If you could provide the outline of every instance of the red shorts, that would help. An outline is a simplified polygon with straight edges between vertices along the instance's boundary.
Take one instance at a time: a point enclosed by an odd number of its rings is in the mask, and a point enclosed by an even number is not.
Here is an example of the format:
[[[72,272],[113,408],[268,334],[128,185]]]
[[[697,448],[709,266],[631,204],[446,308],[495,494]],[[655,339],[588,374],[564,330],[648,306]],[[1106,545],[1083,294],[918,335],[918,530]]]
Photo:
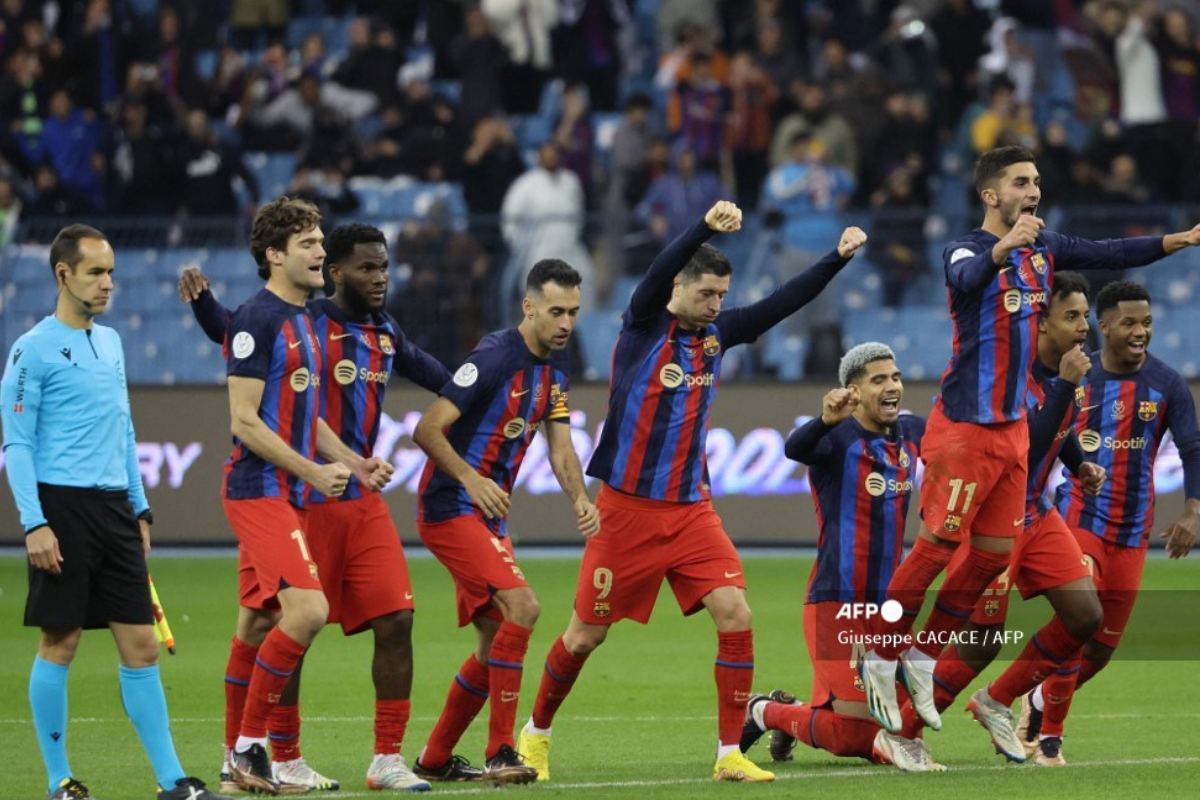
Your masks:
[[[1015,543],[1009,566],[987,589],[973,611],[971,621],[978,625],[994,625],[1003,623],[1007,615],[1010,585],[1015,585],[1025,600],[1091,575],[1091,571],[1074,535],[1056,510],[1052,509],[1045,514],[1035,518],[1033,525],[1025,530]],[[955,558],[965,557],[965,549],[961,547]]]
[[[1103,611],[1103,620],[1100,630],[1093,636],[1094,640],[1114,649],[1118,646],[1132,613],[1142,577],[1146,552],[1145,547],[1128,547],[1107,542],[1089,531],[1081,529],[1072,530],[1085,558],[1091,562],[1094,580]]]
[[[683,614],[690,615],[701,609],[703,598],[721,586],[745,587],[742,563],[709,499],[685,504],[657,501],[625,494],[603,485],[596,502],[601,515],[601,532],[587,541],[576,589],[575,611],[586,624],[607,625],[628,617],[644,624],[649,621],[664,578],[668,580]]]
[[[1024,526],[1028,448],[1028,426],[1025,420],[989,425],[955,422],[946,418],[939,405],[935,405],[929,417],[921,448],[924,473],[920,494],[922,521],[935,536],[952,541],[967,541],[971,533],[1002,538],[1016,537]]]
[[[455,583],[459,627],[464,626],[491,607],[492,595],[497,591],[529,586],[515,560],[511,538],[494,536],[479,514],[461,516],[437,523],[417,522],[418,532],[425,545],[449,571]]]
[[[834,700],[866,702],[865,690],[858,673],[858,663],[865,650],[860,638],[874,631],[865,619],[835,619],[845,604],[837,600],[804,604],[803,616],[805,640],[813,670],[813,685],[810,703],[813,707],[826,707]]]
[[[365,631],[370,620],[414,607],[411,581],[398,533],[382,496],[376,493],[368,493],[361,498],[310,504],[308,512],[307,539],[313,559],[318,565],[329,606],[329,623],[340,623],[346,636]]]
[[[239,604],[246,608],[276,610],[280,608],[277,596],[282,589],[293,588],[322,590],[317,564],[313,561],[305,536],[307,512],[293,506],[283,498],[265,498],[234,500],[223,498],[224,510],[239,543]]]

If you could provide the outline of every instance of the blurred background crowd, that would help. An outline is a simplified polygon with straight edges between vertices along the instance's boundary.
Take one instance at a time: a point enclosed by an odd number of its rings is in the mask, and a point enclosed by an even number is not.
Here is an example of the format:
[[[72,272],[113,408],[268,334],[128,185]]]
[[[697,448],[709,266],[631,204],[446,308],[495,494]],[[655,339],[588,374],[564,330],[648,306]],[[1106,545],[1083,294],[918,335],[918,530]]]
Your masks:
[[[562,257],[586,275],[589,318],[581,332],[580,367],[588,377],[601,378],[629,289],[660,247],[721,198],[733,197],[748,213],[746,234],[726,239],[738,269],[738,300],[755,299],[832,248],[844,224],[860,224],[872,236],[862,267],[785,329],[733,365],[733,374],[793,378],[828,373],[845,343],[882,331],[909,338],[919,375],[935,377],[948,352],[939,248],[980,217],[969,183],[975,155],[1001,144],[1023,144],[1038,153],[1047,220],[1065,232],[1097,238],[1192,226],[1200,199],[1200,3],[1189,0],[317,0],[0,0],[0,245],[0,300],[8,305],[2,336],[10,342],[39,306],[18,299],[43,246],[66,220],[93,220],[114,237],[125,282],[141,282],[144,302],[128,292],[140,325],[182,327],[177,307],[161,312],[164,288],[185,262],[216,272],[234,304],[257,288],[244,241],[256,204],[282,192],[312,199],[327,216],[326,229],[353,218],[387,230],[395,269],[391,306],[411,336],[450,364],[462,358],[483,331],[510,322],[512,292],[537,258]],[[208,350],[181,366],[165,329],[138,381],[209,381],[219,374],[219,359]],[[1160,280],[1162,299],[1181,306],[1192,298],[1200,273],[1188,262]],[[1198,353],[1183,325],[1167,347]]]

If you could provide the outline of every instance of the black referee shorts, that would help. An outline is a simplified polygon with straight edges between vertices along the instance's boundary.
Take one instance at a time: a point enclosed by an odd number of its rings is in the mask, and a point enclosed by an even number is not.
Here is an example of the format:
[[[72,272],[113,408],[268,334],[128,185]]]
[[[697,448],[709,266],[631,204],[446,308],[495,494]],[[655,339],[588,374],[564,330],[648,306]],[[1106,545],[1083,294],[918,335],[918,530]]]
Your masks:
[[[57,575],[29,566],[29,588],[24,621],[25,626],[55,629],[104,628],[111,622],[131,624],[154,624],[148,581],[148,575],[138,521],[135,517],[126,492],[38,484],[39,497],[50,528],[58,539],[62,572]]]

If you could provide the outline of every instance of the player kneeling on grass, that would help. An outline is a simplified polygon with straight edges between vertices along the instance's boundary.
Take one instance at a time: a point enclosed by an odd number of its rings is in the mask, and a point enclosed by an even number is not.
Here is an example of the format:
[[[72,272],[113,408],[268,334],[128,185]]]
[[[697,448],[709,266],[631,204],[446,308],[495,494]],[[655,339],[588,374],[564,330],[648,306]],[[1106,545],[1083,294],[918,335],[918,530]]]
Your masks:
[[[839,756],[856,756],[880,763],[890,763],[904,771],[941,771],[945,768],[931,759],[922,739],[907,739],[887,732],[871,716],[856,665],[870,621],[847,611],[883,603],[888,583],[901,558],[905,525],[926,420],[899,412],[904,390],[900,370],[890,347],[871,341],[852,348],[842,359],[838,372],[842,386],[826,394],[821,415],[793,432],[786,443],[786,456],[809,466],[809,479],[820,528],[818,554],[809,581],[804,608],[804,634],[815,676],[810,704],[799,703],[785,690],[750,698],[740,748],[747,751],[768,729],[774,731],[770,750],[774,761],[791,761],[796,739]]]

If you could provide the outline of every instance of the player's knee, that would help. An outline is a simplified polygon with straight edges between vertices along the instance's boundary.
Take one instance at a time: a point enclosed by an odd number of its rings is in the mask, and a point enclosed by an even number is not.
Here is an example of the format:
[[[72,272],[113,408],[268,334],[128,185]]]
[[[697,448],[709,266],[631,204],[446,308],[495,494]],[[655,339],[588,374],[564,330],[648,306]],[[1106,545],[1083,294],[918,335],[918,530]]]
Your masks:
[[[1103,609],[1094,591],[1080,597],[1062,617],[1064,624],[1073,637],[1082,640],[1090,640],[1100,629],[1103,619]]]
[[[976,641],[968,642],[960,642],[956,645],[960,659],[977,673],[984,671],[998,656],[1002,648],[1003,628],[996,626],[985,629],[986,633],[977,637]]]
[[[408,610],[391,613],[371,621],[371,626],[375,635],[376,646],[386,649],[405,649],[411,647],[411,641],[413,625],[413,612]]]
[[[238,621],[237,637],[244,642],[253,646],[261,645],[266,636],[278,621],[278,614],[267,610],[241,608]]]
[[[577,628],[570,628],[562,636],[564,648],[573,656],[580,657],[588,655],[600,646],[606,639],[609,630],[608,626],[581,625]]]
[[[532,592],[520,594],[509,603],[506,617],[508,621],[526,628],[533,629],[540,615],[540,603]]]

